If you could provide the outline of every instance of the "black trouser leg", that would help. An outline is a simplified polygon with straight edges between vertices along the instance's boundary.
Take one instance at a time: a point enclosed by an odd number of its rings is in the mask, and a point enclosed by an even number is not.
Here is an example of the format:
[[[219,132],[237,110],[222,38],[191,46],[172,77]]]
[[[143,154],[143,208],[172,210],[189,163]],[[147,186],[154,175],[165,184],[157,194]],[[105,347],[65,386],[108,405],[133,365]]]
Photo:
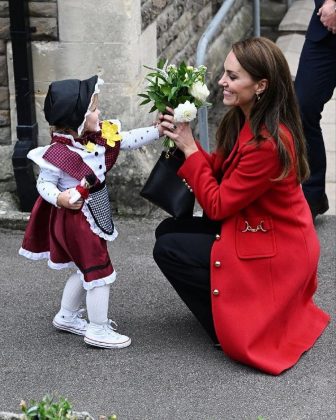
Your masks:
[[[210,254],[213,242],[215,239],[215,234],[219,232],[219,227],[217,223],[210,222],[202,218],[194,218],[194,219],[181,221],[170,219],[163,222],[158,228],[156,232],[157,238],[153,253],[155,261],[161,270],[178,294],[195,316],[215,343],[218,342],[214,328],[211,306],[210,283]]]
[[[318,42],[314,42],[306,39],[301,53],[299,65],[295,81],[295,88],[300,108],[304,132],[307,141],[308,155],[311,174],[310,178],[303,184],[303,190],[309,204],[317,202],[325,197],[326,155],[324,142],[320,124],[321,114],[325,105],[330,99],[336,86],[336,37],[330,34],[327,38]]]

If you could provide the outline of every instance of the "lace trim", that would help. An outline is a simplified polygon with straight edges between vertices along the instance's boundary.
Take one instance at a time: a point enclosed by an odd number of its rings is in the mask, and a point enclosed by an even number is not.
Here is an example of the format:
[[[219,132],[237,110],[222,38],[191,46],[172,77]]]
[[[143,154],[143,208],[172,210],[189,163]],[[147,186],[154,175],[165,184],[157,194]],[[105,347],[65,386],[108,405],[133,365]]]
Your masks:
[[[86,120],[86,117],[91,114],[90,108],[92,104],[95,93],[96,94],[100,93],[100,91],[99,86],[104,84],[104,81],[98,77],[97,82],[95,86],[95,88],[90,100],[90,103],[86,112],[84,116],[84,119],[82,123],[78,128],[77,131],[79,136],[82,134]]]
[[[113,241],[119,235],[115,227],[113,233],[109,235],[101,231],[101,230],[97,225],[90,212],[86,203],[84,201],[84,204],[81,210],[86,218],[89,224],[92,231],[100,237],[108,241]]]
[[[40,253],[35,253],[27,250],[21,247],[19,250],[19,255],[23,256],[29,259],[37,261],[37,260],[48,259],[49,259],[50,254],[49,251],[44,252]]]
[[[84,289],[86,290],[90,290],[96,287],[98,287],[113,283],[116,279],[116,273],[115,271],[110,275],[106,277],[88,282],[85,281],[82,272],[79,270],[77,270],[78,275],[79,274],[83,284]]]
[[[71,261],[66,263],[56,263],[52,262],[49,258],[48,262],[48,266],[53,269],[58,270],[64,269],[67,268],[76,268],[77,270],[77,266],[73,263],[75,262]]]

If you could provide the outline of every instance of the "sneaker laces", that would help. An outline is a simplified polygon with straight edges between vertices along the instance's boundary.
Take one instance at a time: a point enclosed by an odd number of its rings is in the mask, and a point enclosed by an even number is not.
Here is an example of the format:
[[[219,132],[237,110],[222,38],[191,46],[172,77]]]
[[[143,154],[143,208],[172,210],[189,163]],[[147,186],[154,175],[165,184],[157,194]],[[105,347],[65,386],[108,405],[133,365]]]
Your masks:
[[[75,314],[75,317],[77,317],[81,319],[83,319],[83,315],[86,311],[86,309],[84,308],[79,309]]]
[[[108,319],[107,324],[108,328],[113,329],[111,330],[116,331],[118,327],[117,323],[114,321],[110,319]]]

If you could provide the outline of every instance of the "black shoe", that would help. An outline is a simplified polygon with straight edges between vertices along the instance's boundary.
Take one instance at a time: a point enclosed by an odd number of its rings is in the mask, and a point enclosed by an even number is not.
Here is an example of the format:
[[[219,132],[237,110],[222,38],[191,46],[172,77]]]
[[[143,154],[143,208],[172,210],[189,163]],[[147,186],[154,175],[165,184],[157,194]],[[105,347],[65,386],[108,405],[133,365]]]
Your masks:
[[[321,215],[326,212],[329,208],[329,204],[327,196],[324,194],[322,198],[320,200],[310,201],[307,200],[312,214],[314,221],[317,215]]]

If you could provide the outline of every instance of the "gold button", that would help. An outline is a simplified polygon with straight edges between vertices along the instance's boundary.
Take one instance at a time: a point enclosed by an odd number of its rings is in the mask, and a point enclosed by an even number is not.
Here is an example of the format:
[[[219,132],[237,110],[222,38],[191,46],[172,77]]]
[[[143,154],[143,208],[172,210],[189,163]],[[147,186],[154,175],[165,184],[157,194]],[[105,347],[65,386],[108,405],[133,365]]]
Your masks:
[[[214,265],[216,266],[214,267],[220,267],[221,265],[220,261],[215,261]]]
[[[190,188],[190,192],[193,192],[192,188]]]
[[[218,296],[219,294],[219,290],[218,289],[214,289],[212,293],[214,294],[212,295]]]
[[[218,240],[222,237],[218,234],[217,233],[215,237],[216,239],[217,240]]]
[[[186,184],[187,184],[186,179],[183,178],[182,181]]]

